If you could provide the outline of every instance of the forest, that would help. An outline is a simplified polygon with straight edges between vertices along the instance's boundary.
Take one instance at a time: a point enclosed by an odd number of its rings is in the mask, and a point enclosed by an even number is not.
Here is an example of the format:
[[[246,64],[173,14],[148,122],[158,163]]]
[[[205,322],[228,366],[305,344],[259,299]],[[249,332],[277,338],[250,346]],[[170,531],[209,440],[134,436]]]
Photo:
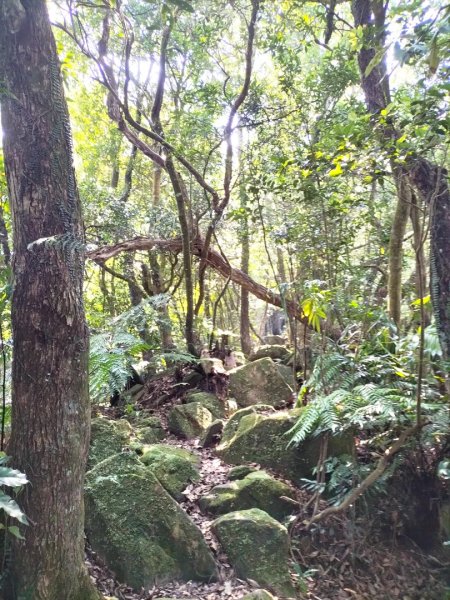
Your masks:
[[[450,194],[449,189],[450,3],[439,0],[0,0],[0,600],[383,600],[450,600]]]

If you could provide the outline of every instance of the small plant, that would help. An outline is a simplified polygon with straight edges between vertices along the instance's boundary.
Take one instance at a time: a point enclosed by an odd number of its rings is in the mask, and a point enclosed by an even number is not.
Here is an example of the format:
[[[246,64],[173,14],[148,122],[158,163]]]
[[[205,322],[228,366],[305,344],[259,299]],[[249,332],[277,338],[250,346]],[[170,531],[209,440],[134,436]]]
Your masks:
[[[0,491],[0,507],[6,515],[5,523],[0,523],[0,529],[4,529],[17,538],[22,539],[18,526],[14,525],[7,525],[8,518],[14,519],[24,525],[28,525],[28,521],[26,516],[20,508],[16,501],[8,494],[4,491],[4,487],[15,488],[19,488],[28,483],[25,475],[19,471],[11,468],[7,466],[9,459],[4,453],[0,453],[0,485],[2,488]]]

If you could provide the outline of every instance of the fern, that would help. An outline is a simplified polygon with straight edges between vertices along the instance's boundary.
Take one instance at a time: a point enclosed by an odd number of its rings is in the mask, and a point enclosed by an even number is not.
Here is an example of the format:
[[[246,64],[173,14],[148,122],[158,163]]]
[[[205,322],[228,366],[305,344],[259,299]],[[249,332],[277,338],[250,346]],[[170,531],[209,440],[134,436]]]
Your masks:
[[[144,350],[148,349],[148,345],[139,338],[129,333],[119,330],[113,333],[104,333],[91,336],[89,374],[90,372],[90,383],[91,397],[94,402],[101,402],[113,395],[116,391],[124,389],[131,371],[132,364]]]

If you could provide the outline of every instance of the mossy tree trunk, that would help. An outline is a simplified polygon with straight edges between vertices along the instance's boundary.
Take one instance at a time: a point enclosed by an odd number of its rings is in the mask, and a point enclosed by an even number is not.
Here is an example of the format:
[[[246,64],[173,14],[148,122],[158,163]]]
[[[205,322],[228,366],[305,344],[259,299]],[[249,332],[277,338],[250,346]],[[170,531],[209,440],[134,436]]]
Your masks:
[[[14,280],[12,319],[14,345],[13,378],[12,431],[9,450],[15,466],[24,471],[30,480],[19,500],[30,521],[23,532],[25,540],[14,540],[11,583],[7,599],[36,600],[88,600],[100,597],[90,581],[84,563],[83,506],[83,482],[89,438],[89,404],[87,371],[88,337],[82,300],[84,245],[80,206],[72,162],[70,129],[56,49],[44,0],[3,0],[0,5],[1,79],[5,91],[2,98],[2,119],[6,171],[13,216]]]

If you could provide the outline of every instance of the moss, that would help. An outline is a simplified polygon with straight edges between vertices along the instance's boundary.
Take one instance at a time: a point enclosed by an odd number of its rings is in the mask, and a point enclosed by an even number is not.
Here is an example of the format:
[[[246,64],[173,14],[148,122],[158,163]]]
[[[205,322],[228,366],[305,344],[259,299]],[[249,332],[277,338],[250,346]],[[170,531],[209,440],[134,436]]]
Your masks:
[[[156,445],[143,446],[142,451],[141,462],[146,465],[164,487],[175,499],[180,500],[184,499],[182,493],[189,483],[200,479],[198,468],[199,460],[194,454],[186,450],[163,444],[154,444]]]
[[[290,353],[286,346],[277,344],[269,345],[261,345],[256,352],[250,357],[250,361],[255,361],[264,358],[270,358],[273,360],[281,360],[287,357]]]
[[[299,447],[288,446],[289,438],[287,432],[292,428],[298,417],[296,413],[291,411],[267,415],[261,414],[255,410],[239,416],[240,411],[233,416],[234,421],[229,430],[226,426],[221,443],[217,448],[217,454],[225,461],[231,464],[239,464],[247,462],[255,462],[264,467],[273,469],[297,482],[301,478],[309,475],[317,463],[320,451],[320,438],[311,438],[307,440]],[[329,454],[333,456],[343,454],[351,454],[353,443],[351,433],[346,435],[332,437],[329,442]]]
[[[137,440],[145,444],[156,444],[165,438],[165,432],[159,419],[155,417],[145,417],[147,418],[136,420],[136,426],[135,433]]]
[[[86,475],[86,532],[93,549],[115,573],[119,580],[137,589],[177,579],[208,581],[216,576],[215,562],[200,531],[161,485],[151,471],[143,465],[133,453],[123,453],[104,460]]]
[[[92,420],[91,427],[91,436],[88,460],[88,469],[93,468],[96,464],[109,457],[120,452],[124,446],[129,444],[132,431],[130,424],[125,420],[119,420],[115,421],[100,417]]]
[[[268,592],[265,590],[255,590],[255,591],[242,597],[240,600],[276,600],[273,595]]]
[[[217,515],[233,511],[254,508],[259,508],[280,521],[295,511],[295,504],[282,497],[295,498],[295,490],[289,486],[275,479],[263,471],[259,471],[249,474],[243,479],[213,488],[209,494],[200,499],[199,505],[202,510]]]
[[[230,481],[242,479],[251,473],[259,471],[258,469],[249,465],[239,465],[229,470],[228,477]]]
[[[268,588],[280,596],[285,597],[295,597],[295,591],[291,581],[288,568],[289,552],[288,530],[266,513],[258,509],[250,509],[227,514],[215,520],[212,525],[212,530],[216,534],[238,576],[255,580],[259,584]]]
[[[241,421],[244,416],[251,415],[256,415],[262,412],[269,411],[273,412],[274,408],[272,406],[259,404],[238,410],[232,416],[227,422],[223,432],[222,442],[227,442],[231,440],[235,435]]]
[[[229,371],[229,387],[230,393],[237,401],[240,406],[245,407],[257,404],[267,404],[279,408],[284,406],[290,403],[292,399],[292,391],[279,372],[275,363],[269,358],[263,358]]]
[[[218,397],[213,394],[205,392],[197,392],[188,394],[186,398],[186,402],[189,403],[197,402],[210,411],[214,418],[219,419],[225,417],[227,413],[227,408],[224,402],[219,399]]]
[[[186,439],[193,439],[202,435],[213,421],[213,417],[210,411],[196,401],[188,404],[176,406],[170,411],[168,418],[168,423],[170,431]]]

